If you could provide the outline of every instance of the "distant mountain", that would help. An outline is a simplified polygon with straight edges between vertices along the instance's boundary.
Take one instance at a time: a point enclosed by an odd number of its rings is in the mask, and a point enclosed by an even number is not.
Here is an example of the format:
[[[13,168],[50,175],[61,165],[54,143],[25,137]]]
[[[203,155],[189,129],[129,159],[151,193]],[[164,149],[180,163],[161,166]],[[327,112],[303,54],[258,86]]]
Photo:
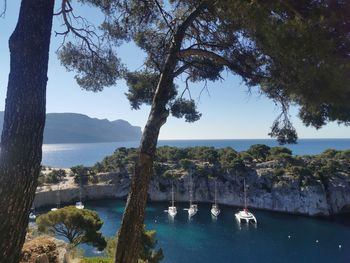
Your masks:
[[[46,123],[44,133],[44,143],[82,143],[105,142],[130,141],[140,140],[141,136],[141,128],[137,126],[133,126],[125,120],[119,120],[111,121],[104,119],[91,118],[83,114],[69,113],[48,113],[46,116]],[[0,130],[2,130],[4,116],[4,112],[0,112]]]

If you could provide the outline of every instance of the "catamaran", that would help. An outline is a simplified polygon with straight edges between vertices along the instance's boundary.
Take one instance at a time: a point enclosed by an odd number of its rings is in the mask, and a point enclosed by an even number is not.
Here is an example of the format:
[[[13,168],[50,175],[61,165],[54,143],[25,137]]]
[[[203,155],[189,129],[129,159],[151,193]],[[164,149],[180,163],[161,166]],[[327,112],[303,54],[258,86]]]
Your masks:
[[[211,213],[214,217],[218,217],[219,213],[220,215],[220,210],[218,205],[217,202],[217,183],[215,179],[215,189],[214,200],[214,204],[213,204],[211,209]]]
[[[174,204],[174,188],[172,183],[172,197],[171,206],[169,206],[167,211],[170,216],[174,218],[175,217],[177,213],[177,209],[175,205]]]
[[[190,199],[189,197],[189,203],[190,205],[188,211],[189,218],[191,218],[193,216],[198,212],[198,208],[197,204],[193,204],[192,202],[193,196],[193,191],[192,187],[193,189],[192,176],[190,179],[190,184],[189,195]]]
[[[257,224],[257,221],[255,217],[252,213],[248,211],[247,205],[246,190],[245,179],[244,182],[244,209],[235,214],[235,216],[238,222],[240,223],[243,221],[244,221],[248,224],[250,222],[256,224]]]

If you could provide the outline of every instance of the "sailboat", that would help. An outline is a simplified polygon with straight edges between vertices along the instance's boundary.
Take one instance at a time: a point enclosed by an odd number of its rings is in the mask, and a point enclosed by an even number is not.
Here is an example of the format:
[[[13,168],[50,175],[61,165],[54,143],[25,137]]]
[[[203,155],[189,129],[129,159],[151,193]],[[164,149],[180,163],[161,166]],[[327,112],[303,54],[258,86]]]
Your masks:
[[[212,204],[211,213],[214,217],[218,217],[219,213],[220,215],[220,210],[218,205],[217,202],[217,183],[215,179],[215,189],[214,200],[214,204]]]
[[[189,196],[190,198],[189,203],[190,205],[188,211],[189,218],[190,218],[195,215],[198,211],[198,207],[197,204],[193,204],[192,202],[193,196],[193,188],[192,190],[193,186],[192,177],[190,179],[190,183]]]
[[[248,224],[250,222],[256,224],[257,224],[257,221],[255,217],[252,213],[248,211],[247,204],[246,192],[246,188],[245,179],[244,181],[244,209],[235,214],[235,216],[238,222],[240,223],[243,221],[244,221]]]
[[[80,201],[76,202],[75,207],[78,209],[84,209],[84,204],[82,202],[82,193],[81,188],[81,184],[80,182],[79,189],[79,200]]]
[[[36,219],[35,210],[35,206],[33,201],[33,205],[30,212],[29,217],[30,220],[35,221]]]
[[[167,211],[170,216],[174,218],[175,217],[177,213],[177,209],[175,205],[174,204],[174,191],[173,182],[172,184],[172,197],[171,206],[169,206]]]
[[[56,202],[56,207],[52,208],[51,207],[51,211],[55,211],[59,209],[60,207],[60,187],[58,182],[58,189],[56,193],[57,203]]]

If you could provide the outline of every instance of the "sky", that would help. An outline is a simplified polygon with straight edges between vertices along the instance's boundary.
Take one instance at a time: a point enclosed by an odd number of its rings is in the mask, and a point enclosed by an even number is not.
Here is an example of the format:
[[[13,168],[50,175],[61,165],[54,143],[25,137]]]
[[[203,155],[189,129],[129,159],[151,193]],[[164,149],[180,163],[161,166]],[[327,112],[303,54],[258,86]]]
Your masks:
[[[204,84],[198,84],[192,85],[192,96],[196,101],[198,109],[202,114],[201,119],[194,123],[188,123],[181,119],[177,119],[170,116],[166,124],[162,127],[159,138],[164,139],[248,139],[269,138],[268,133],[273,122],[279,113],[279,109],[273,102],[259,93],[257,88],[250,92],[238,76],[224,74],[225,80],[220,82],[208,83],[208,89],[200,94]],[[95,93],[80,89],[74,78],[74,72],[67,72],[57,59],[56,51],[62,42],[62,38],[53,33],[50,48],[50,55],[47,90],[47,113],[71,112],[84,114],[94,118],[114,120],[123,119],[143,129],[147,120],[149,110],[149,106],[142,106],[140,110],[132,110],[125,94],[127,88],[124,81],[119,81],[116,86],[106,88],[101,92]],[[19,0],[7,1],[7,10],[4,18],[0,18],[0,111],[4,110],[9,69],[10,57],[8,46],[8,40],[15,27],[19,11]],[[292,120],[300,138],[350,138],[350,127],[333,123],[327,125],[319,130],[309,127],[305,127],[297,117],[298,108],[294,106],[291,110]],[[131,69],[136,70],[142,66],[144,55],[134,44],[130,43],[122,46],[118,49],[118,53],[123,63]],[[86,17],[92,22],[98,21],[101,16],[96,9],[76,6],[77,13]],[[60,18],[54,17],[53,31],[62,31]],[[184,83],[180,80],[176,83],[183,89]]]

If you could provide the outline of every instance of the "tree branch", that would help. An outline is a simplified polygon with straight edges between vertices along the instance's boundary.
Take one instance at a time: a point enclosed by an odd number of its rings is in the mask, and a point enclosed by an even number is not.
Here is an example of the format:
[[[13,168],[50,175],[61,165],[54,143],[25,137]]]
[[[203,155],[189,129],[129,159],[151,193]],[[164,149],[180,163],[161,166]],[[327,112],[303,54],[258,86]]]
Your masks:
[[[166,17],[166,15],[169,16],[171,16],[167,13],[166,13],[160,4],[157,0],[155,0],[155,2],[165,22],[171,32],[174,33],[174,31],[172,27],[168,21]]]
[[[3,10],[0,14],[0,17],[4,17],[7,9],[7,0],[4,0],[4,6]]]

